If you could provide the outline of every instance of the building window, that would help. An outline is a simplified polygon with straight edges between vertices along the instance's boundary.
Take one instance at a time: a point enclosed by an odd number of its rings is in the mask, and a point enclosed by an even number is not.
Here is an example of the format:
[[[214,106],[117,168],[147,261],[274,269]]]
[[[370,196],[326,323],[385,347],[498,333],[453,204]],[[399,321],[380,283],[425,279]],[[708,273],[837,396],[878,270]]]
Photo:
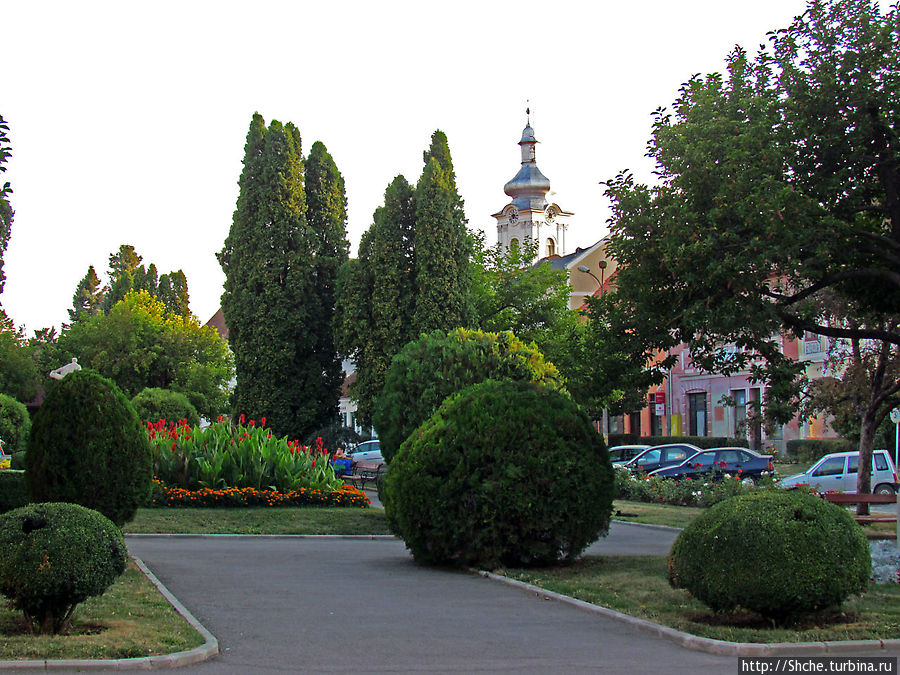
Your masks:
[[[641,411],[638,411],[630,413],[629,418],[629,433],[636,436],[641,436]]]
[[[518,238],[512,238],[509,245],[509,249],[511,252],[516,251],[518,251],[520,244]]]
[[[734,401],[734,409],[735,413],[734,436],[739,437],[746,435],[746,430],[741,430],[747,415],[747,394],[746,390],[732,390],[732,397]]]
[[[705,392],[699,393],[688,394],[689,420],[689,434],[693,436],[707,436],[707,396]]]
[[[652,392],[649,396],[649,405],[651,428],[650,430],[651,436],[664,436],[663,431],[662,418],[663,417],[656,415],[656,394]]]
[[[556,249],[555,242],[552,238],[548,238],[546,246],[547,246],[547,257],[551,256],[556,255]]]

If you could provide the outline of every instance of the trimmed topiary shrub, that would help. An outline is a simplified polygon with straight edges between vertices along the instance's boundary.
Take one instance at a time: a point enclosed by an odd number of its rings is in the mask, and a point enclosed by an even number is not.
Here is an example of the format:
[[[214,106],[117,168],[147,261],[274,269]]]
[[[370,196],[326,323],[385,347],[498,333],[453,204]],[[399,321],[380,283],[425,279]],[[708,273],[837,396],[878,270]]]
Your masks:
[[[198,412],[185,394],[167,389],[157,388],[145,388],[131,400],[140,421],[155,423],[162,419],[168,422],[177,423],[184,419],[191,427],[200,425],[200,417]]]
[[[25,450],[31,427],[31,420],[25,405],[8,395],[0,394],[0,438],[3,442],[3,452],[10,455]]]
[[[429,564],[451,564],[483,567],[547,565],[578,556],[591,542],[607,532],[613,499],[613,476],[606,448],[588,418],[567,395],[531,383],[511,381],[485,381],[447,399],[437,412],[404,442],[383,479],[380,492],[391,529],[403,539],[417,561]]]
[[[536,347],[523,343],[511,333],[487,333],[460,328],[447,333],[435,331],[407,344],[393,359],[373,416],[374,426],[378,430],[382,454],[387,461],[391,460],[403,442],[414,430],[434,413],[446,397],[487,379],[537,382],[551,389],[564,390],[564,382],[555,366],[546,360]]]
[[[26,462],[26,481],[32,502],[64,501],[76,503],[99,511],[120,526],[133,518],[138,507],[149,500],[151,493],[151,450],[146,430],[139,420],[129,401],[113,382],[92,371],[82,370],[66,376],[51,389],[34,419]]]
[[[715,611],[726,611],[741,607],[773,620],[782,621],[840,605],[848,596],[866,592],[871,571],[871,562],[865,534],[847,511],[806,492],[796,491],[764,492],[739,496],[715,505],[685,528],[674,544],[669,557],[669,581],[673,587],[682,588]]]
[[[24,471],[18,470],[5,470],[0,472],[0,513],[4,513],[11,510],[27,505],[29,501],[25,480]]]
[[[66,629],[76,606],[87,598],[101,594],[125,571],[127,551],[123,537],[118,527],[100,513],[74,504],[62,503],[31,504],[0,516],[0,592],[10,599],[13,608],[23,611],[32,629],[39,633],[58,633]]]

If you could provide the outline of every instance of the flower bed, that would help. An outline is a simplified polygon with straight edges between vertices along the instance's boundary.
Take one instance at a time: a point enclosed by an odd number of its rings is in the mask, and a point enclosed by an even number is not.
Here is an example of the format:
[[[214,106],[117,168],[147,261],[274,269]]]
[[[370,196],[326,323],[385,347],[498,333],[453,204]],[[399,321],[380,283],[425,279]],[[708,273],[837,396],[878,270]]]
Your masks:
[[[633,474],[626,469],[618,468],[616,472],[616,499],[674,505],[707,507],[731,497],[753,491],[777,489],[771,477],[763,478],[756,487],[743,485],[740,476],[728,477],[715,481],[711,479],[691,479],[677,480],[669,478]]]
[[[366,495],[359,489],[349,486],[343,486],[334,490],[327,490],[300,488],[294,491],[260,490],[252,488],[229,488],[215,489],[203,488],[192,490],[168,486],[158,479],[154,479],[154,490],[151,506],[158,507],[229,507],[252,506],[336,506],[367,507],[370,503]]]
[[[154,475],[167,485],[193,492],[204,488],[215,492],[229,488],[251,488],[257,491],[273,490],[285,494],[302,490],[337,491],[344,485],[335,475],[328,452],[319,438],[314,448],[303,446],[297,441],[275,436],[265,426],[265,417],[258,425],[252,418],[248,423],[242,414],[239,423],[233,423],[222,418],[205,428],[193,428],[183,420],[175,424],[160,420],[155,423],[147,423],[148,436],[154,449]]]

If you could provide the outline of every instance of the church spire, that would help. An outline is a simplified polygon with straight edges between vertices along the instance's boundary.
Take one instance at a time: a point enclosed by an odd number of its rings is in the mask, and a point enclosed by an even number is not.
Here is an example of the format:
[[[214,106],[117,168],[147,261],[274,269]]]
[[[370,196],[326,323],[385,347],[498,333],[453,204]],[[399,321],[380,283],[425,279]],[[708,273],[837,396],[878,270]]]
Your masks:
[[[519,209],[543,209],[547,206],[546,195],[550,188],[550,182],[542,173],[536,164],[536,154],[535,147],[538,142],[530,123],[530,108],[526,109],[527,121],[519,144],[521,151],[521,168],[514,178],[504,186],[504,192],[513,199],[513,204]]]

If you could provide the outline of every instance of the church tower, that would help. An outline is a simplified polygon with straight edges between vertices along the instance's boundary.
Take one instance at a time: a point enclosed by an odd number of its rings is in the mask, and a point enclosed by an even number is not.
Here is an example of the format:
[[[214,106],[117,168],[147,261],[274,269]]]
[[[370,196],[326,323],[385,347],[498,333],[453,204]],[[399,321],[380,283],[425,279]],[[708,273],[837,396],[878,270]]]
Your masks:
[[[521,167],[516,176],[504,185],[504,192],[513,200],[499,212],[492,215],[497,221],[498,240],[504,252],[508,252],[510,247],[523,245],[528,238],[537,244],[537,259],[555,255],[565,255],[565,233],[572,213],[564,211],[556,203],[548,203],[546,196],[550,189],[550,183],[537,166],[535,156],[536,139],[528,117],[519,145],[521,150]]]

